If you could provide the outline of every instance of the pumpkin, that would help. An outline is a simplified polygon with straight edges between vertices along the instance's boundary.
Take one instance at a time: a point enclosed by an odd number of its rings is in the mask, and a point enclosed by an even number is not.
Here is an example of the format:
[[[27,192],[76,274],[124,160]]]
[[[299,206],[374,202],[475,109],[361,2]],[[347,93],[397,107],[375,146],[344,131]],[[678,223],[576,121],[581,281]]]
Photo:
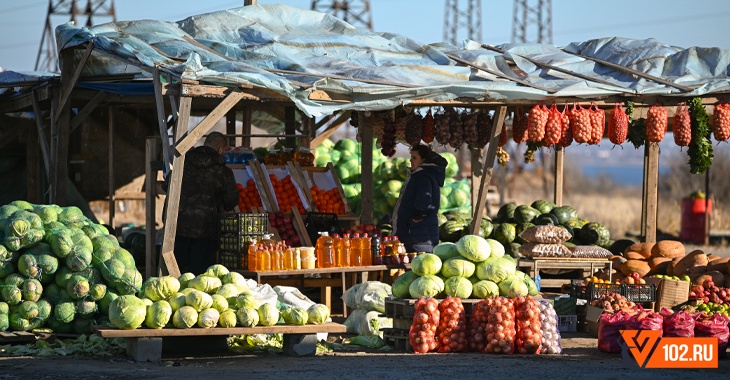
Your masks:
[[[714,282],[716,286],[719,284],[723,284],[725,280],[725,276],[721,273],[717,271],[710,271],[712,272],[707,272],[703,274],[697,275],[695,277],[691,277],[693,285],[702,285],[705,281],[710,280]]]
[[[627,247],[624,252],[625,257],[629,252],[634,252],[639,254],[645,258],[650,258],[652,251],[652,249],[656,243],[652,242],[646,242],[642,243],[636,243]]]
[[[676,276],[682,276],[686,274],[690,274],[690,269],[694,268],[698,268],[705,267],[702,272],[706,271],[706,268],[708,264],[707,256],[705,252],[701,250],[694,250],[679,260],[674,266],[674,272]]]
[[[651,249],[651,257],[661,257],[674,258],[681,257],[685,256],[686,251],[684,245],[680,241],[670,240],[664,240],[656,243]]]
[[[634,272],[636,272],[642,277],[646,276],[650,271],[651,269],[649,266],[648,262],[645,260],[629,259],[623,264],[620,269],[623,274],[627,276],[631,275]]]
[[[648,263],[651,269],[648,275],[659,274],[666,274],[668,266],[672,263],[672,259],[661,257],[653,257],[648,259]]]

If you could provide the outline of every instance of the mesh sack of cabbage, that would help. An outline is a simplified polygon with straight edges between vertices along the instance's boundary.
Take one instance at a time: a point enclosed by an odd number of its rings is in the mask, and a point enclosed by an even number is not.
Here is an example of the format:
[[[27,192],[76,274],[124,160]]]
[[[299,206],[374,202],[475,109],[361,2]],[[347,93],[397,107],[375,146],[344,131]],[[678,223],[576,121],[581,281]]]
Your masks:
[[[525,229],[519,236],[519,237],[530,243],[552,244],[559,244],[571,239],[572,235],[564,228],[552,225],[537,225]]]
[[[546,300],[539,300],[540,316],[542,336],[542,344],[540,350],[541,354],[558,354],[562,353],[561,342],[561,336],[558,327],[558,317],[552,305]]]
[[[578,258],[610,258],[613,254],[608,250],[599,246],[591,245],[579,245],[574,247],[570,247],[569,249],[572,253],[571,257]]]
[[[562,244],[551,244],[531,243],[527,243],[519,246],[519,253],[529,258],[538,258],[551,257],[555,258],[564,257],[571,257],[572,253],[569,249]]]

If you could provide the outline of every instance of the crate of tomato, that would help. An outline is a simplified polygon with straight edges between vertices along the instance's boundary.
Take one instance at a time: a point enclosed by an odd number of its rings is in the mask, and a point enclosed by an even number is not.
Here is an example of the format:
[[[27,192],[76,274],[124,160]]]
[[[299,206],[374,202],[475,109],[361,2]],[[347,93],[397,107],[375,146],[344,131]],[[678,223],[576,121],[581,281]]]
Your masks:
[[[338,215],[343,215],[350,214],[351,210],[345,196],[343,188],[338,176],[331,163],[324,167],[301,167],[302,179],[308,189],[314,211],[325,213],[332,213]]]

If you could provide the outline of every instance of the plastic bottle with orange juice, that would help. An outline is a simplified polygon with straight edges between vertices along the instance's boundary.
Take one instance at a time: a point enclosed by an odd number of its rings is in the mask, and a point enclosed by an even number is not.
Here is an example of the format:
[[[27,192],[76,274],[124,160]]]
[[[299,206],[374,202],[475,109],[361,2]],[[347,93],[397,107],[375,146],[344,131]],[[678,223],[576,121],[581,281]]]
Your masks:
[[[337,258],[339,267],[348,267],[352,265],[350,260],[351,256],[352,245],[352,241],[349,234],[345,233],[339,242],[340,246],[338,250],[338,254]]]
[[[335,266],[335,259],[333,243],[333,239],[326,230],[325,232],[320,232],[320,237],[317,242],[317,258],[318,268],[331,268]]]
[[[371,241],[371,239],[368,234],[369,233],[364,233],[361,239],[360,255],[361,255],[360,265],[364,266],[368,266],[372,265]]]
[[[350,257],[350,266],[360,266],[362,265],[361,261],[362,257],[361,250],[361,238],[359,233],[355,232],[352,236],[351,242]]]

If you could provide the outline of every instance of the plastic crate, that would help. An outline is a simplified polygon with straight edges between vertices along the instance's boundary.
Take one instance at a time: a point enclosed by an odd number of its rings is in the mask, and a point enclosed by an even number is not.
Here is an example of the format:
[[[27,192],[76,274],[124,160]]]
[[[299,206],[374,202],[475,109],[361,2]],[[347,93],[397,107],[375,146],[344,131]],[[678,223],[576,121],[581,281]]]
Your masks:
[[[412,353],[413,351],[410,341],[409,334],[409,330],[404,329],[386,328],[380,329],[383,333],[383,339],[386,344],[393,347],[394,351]]]
[[[577,315],[558,315],[558,328],[559,332],[577,332]]]
[[[656,293],[657,293],[655,284],[623,284],[621,294],[628,299],[627,301],[639,303],[650,302],[656,302]]]
[[[269,222],[267,213],[223,213],[219,219],[219,233],[226,234],[232,233],[237,234],[250,235],[255,234],[259,235],[268,233],[268,228]]]
[[[592,300],[597,299],[606,294],[613,293],[617,293],[623,295],[623,289],[621,284],[602,284],[590,283],[587,285],[581,285],[577,284],[582,280],[573,280],[571,287],[571,296],[580,299]]]
[[[576,307],[577,309],[577,297],[573,296],[560,296],[562,297],[555,298],[553,302],[553,306],[557,315],[570,315],[577,314]]]
[[[248,270],[248,255],[246,252],[228,251],[218,251],[217,258],[217,263],[223,265],[229,269]]]
[[[341,234],[342,232],[338,225],[338,218],[336,214],[330,213],[315,213],[311,212],[306,214],[305,225],[306,230],[313,244],[315,244],[319,237],[319,232],[328,232],[331,236],[336,233]]]

